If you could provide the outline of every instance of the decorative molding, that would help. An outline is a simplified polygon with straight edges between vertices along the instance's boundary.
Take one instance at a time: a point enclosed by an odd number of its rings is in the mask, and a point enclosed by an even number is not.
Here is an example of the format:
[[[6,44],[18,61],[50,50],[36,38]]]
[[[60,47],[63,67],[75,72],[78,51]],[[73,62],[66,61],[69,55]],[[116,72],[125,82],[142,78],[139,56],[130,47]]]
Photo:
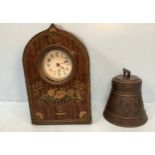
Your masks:
[[[87,49],[84,45],[76,36],[69,32],[63,30],[59,28],[56,25],[52,24],[49,28],[44,31],[41,32],[34,36],[28,43],[25,48],[23,55],[23,64],[25,77],[26,85],[28,96],[30,109],[32,122],[36,124],[55,124],[59,123],[60,124],[64,124],[91,123],[91,105],[90,107],[91,95],[89,91],[86,99],[88,101],[85,103],[88,111],[86,116],[83,111],[86,111],[83,109],[81,109],[81,115],[79,112],[79,119],[51,120],[46,119],[42,120],[43,119],[38,120],[34,114],[33,116],[34,111],[33,108],[34,96],[36,97],[41,94],[44,93],[41,97],[42,99],[48,95],[48,98],[53,99],[54,99],[54,101],[60,100],[64,100],[65,97],[69,97],[72,101],[74,100],[77,104],[81,104],[81,102],[83,99],[82,91],[76,91],[79,89],[67,88],[68,87],[62,89],[59,87],[44,88],[42,91],[42,85],[39,83],[32,83],[27,76],[27,75],[29,68],[26,61],[25,60],[26,55],[32,55],[30,54],[31,48],[31,44],[32,44],[36,41],[38,37],[42,36],[49,36],[49,44],[50,46],[52,41],[52,45],[60,46],[60,45],[64,44],[63,40],[59,39],[57,41],[59,42],[54,42],[56,41],[55,36],[59,36],[60,35],[70,39],[71,40],[76,42],[76,45],[73,46],[79,45],[77,46],[88,60],[86,63],[87,63],[88,69],[87,85],[86,85],[88,92],[90,89],[90,61]],[[38,98],[36,98],[36,103],[37,105]],[[75,51],[70,50],[73,54]],[[51,93],[55,93],[54,97]],[[33,94],[30,92],[33,91]],[[73,93],[74,91],[74,95],[72,95]],[[63,102],[59,103],[63,104]],[[57,104],[55,105],[59,105],[61,104]]]

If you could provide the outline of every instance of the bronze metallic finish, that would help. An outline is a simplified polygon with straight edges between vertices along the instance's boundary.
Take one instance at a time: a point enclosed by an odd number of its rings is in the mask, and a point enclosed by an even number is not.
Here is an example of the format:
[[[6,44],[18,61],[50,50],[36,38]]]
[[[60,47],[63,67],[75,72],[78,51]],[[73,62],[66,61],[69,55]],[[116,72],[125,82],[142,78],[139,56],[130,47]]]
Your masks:
[[[106,120],[107,120],[113,124],[124,127],[136,127],[145,124],[148,118],[144,108],[142,96],[141,89],[142,80],[138,77],[133,75],[130,75],[130,71],[126,70],[128,69],[123,69],[123,75],[119,75],[113,78],[112,81],[112,87],[110,95],[106,106],[103,114]]]

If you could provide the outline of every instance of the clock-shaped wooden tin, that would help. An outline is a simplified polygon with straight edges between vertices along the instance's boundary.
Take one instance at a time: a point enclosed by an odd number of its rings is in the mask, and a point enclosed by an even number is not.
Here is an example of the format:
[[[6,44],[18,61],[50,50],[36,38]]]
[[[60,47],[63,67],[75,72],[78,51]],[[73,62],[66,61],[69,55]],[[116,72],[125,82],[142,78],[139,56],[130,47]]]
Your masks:
[[[52,24],[48,29],[34,36],[28,43],[25,48],[23,58],[23,63],[26,82],[28,96],[30,108],[32,123],[35,124],[80,124],[91,123],[91,117],[90,94],[90,82],[89,59],[88,52],[83,44],[79,39],[70,33],[63,30]]]

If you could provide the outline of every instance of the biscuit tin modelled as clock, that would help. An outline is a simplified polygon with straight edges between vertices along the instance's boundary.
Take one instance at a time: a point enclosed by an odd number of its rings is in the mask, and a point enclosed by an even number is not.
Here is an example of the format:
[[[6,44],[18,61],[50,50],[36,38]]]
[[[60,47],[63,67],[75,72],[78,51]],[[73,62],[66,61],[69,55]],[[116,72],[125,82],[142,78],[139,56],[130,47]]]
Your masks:
[[[25,48],[23,58],[23,63],[26,82],[28,97],[30,108],[32,123],[35,124],[78,124],[91,123],[90,93],[90,85],[89,60],[88,53],[85,47],[81,41],[76,37],[70,33],[63,30],[52,24],[48,29],[34,36],[28,43]]]

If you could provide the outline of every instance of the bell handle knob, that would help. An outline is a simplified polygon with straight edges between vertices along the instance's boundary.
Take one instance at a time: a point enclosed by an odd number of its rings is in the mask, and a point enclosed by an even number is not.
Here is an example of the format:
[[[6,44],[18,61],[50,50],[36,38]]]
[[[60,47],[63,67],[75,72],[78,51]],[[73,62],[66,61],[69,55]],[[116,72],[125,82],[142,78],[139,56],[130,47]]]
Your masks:
[[[127,69],[123,68],[123,77],[128,78],[130,78],[131,72]]]

